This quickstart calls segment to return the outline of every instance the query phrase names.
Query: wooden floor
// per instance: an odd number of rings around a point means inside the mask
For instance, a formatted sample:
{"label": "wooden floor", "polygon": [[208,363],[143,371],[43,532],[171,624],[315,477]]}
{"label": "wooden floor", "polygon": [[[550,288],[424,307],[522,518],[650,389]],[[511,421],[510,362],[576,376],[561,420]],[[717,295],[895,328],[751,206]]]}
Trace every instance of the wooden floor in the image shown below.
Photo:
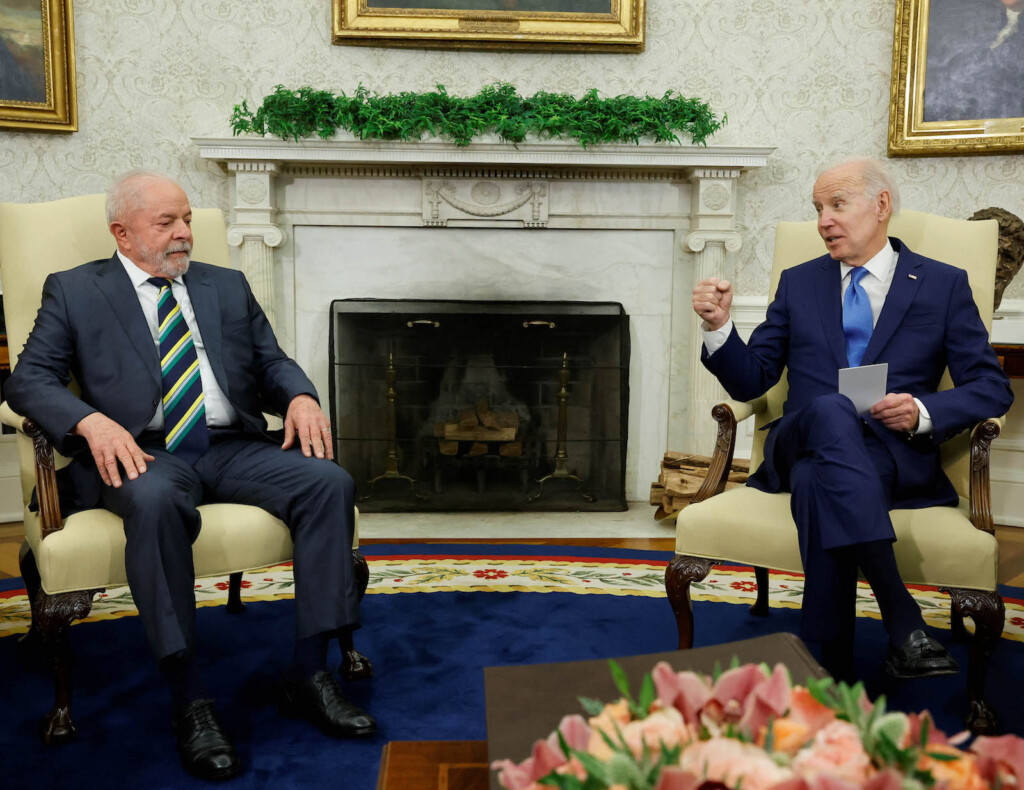
{"label": "wooden floor", "polygon": [[[999,577],[1000,583],[1024,588],[1024,528],[997,526],[996,533],[1000,550]],[[670,551],[674,550],[674,539],[601,539],[568,538],[564,539],[525,539],[518,542],[524,545],[580,545],[647,550]],[[0,579],[19,576],[18,555],[23,539],[21,522],[0,525]],[[462,538],[455,540],[419,540],[420,543],[509,543],[508,538],[468,540]],[[409,541],[403,540],[367,540],[362,543],[401,544]]]}

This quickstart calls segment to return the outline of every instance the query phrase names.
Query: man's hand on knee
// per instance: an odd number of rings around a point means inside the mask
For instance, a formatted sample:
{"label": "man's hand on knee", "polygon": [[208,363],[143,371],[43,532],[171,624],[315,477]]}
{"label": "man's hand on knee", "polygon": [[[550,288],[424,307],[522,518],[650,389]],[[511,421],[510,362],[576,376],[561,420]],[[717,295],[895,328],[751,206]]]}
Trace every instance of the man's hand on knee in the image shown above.
{"label": "man's hand on knee", "polygon": [[900,432],[913,432],[918,426],[920,414],[918,407],[912,395],[905,393],[889,393],[871,408],[871,416],[880,422],[888,429]]}
{"label": "man's hand on knee", "polygon": [[154,457],[141,450],[130,433],[119,424],[99,412],[93,412],[77,423],[72,432],[85,438],[88,444],[104,484],[118,488],[123,484],[118,465],[119,461],[128,479],[133,480],[146,471],[146,463],[153,461]]}
{"label": "man's hand on knee", "polygon": [[290,402],[284,422],[284,441],[282,445],[283,451],[291,448],[297,438],[303,454],[307,457],[314,455],[318,458],[333,459],[333,448],[329,421],[317,401],[309,395],[298,395]]}

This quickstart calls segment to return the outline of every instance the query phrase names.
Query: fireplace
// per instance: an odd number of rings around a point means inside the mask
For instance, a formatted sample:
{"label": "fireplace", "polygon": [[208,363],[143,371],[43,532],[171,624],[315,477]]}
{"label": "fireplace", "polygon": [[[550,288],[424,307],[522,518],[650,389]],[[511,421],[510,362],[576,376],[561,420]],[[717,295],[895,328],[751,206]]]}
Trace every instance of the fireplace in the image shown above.
{"label": "fireplace", "polygon": [[336,436],[336,458],[356,479],[360,507],[364,512],[522,510],[623,510],[626,506],[625,483],[630,339],[628,317],[620,304],[607,302],[541,302],[338,299],[332,302],[330,314],[330,408]]}

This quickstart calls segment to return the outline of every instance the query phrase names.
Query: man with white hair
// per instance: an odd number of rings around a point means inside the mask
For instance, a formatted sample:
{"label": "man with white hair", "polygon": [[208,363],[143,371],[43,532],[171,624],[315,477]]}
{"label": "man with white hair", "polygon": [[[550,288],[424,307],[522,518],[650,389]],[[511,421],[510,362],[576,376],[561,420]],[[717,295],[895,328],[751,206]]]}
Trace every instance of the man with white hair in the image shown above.
{"label": "man with white hair", "polygon": [[[711,277],[693,289],[693,309],[705,321],[702,360],[734,399],[746,401],[761,396],[787,371],[789,388],[783,416],[769,427],[762,463],[747,484],[767,492],[790,491],[805,573],[802,619],[803,638],[821,645],[822,663],[840,679],[853,679],[853,638],[858,568],[872,587],[890,640],[886,672],[901,679],[958,672],[956,661],[927,631],[919,608],[899,577],[892,544],[895,537],[888,510],[957,504],[957,495],[941,467],[938,444],[980,420],[1005,414],[1014,398],[972,297],[965,271],[915,254],[900,239],[886,235],[890,218],[898,209],[898,191],[883,166],[875,160],[858,157],[824,169],[814,183],[813,200],[827,255],[784,271],[764,321],[744,344],[731,321],[732,284]],[[837,388],[840,368],[888,363],[887,395],[862,416]],[[955,387],[939,393],[939,381],[948,366]]]}
{"label": "man with white hair", "polygon": [[[103,506],[123,518],[126,537],[125,561],[130,588],[151,645],[170,687],[179,757],[186,770],[204,779],[227,779],[240,773],[239,757],[219,724],[194,653],[195,594],[192,544],[202,528],[197,507],[208,500],[260,506],[287,523],[294,541],[296,642],[282,690],[282,710],[305,718],[336,738],[374,734],[375,720],[346,699],[326,664],[328,641],[359,625],[359,607],[350,558],[354,526],[354,484],[350,475],[334,462],[330,428],[308,376],[282,351],[242,272],[192,261],[191,209],[185,192],[170,179],[149,172],[133,172],[119,179],[108,194],[107,217],[117,248],[113,256],[48,276],[36,322],[5,391],[12,408],[34,420],[71,462],[60,474],[65,512]],[[284,414],[284,436],[268,431],[263,410]],[[73,375],[81,394],[67,389]]]}

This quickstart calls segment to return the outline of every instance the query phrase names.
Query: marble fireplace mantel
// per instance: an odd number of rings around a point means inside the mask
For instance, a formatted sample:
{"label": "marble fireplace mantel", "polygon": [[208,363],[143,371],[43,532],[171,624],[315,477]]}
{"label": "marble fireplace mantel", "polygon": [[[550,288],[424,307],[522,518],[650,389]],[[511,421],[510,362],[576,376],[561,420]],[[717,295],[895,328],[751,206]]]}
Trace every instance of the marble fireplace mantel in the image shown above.
{"label": "marble fireplace mantel", "polygon": [[[305,346],[323,344],[319,323],[304,313],[314,270],[300,260],[303,249],[333,249],[318,235],[327,228],[350,232],[366,250],[366,229],[393,228],[409,248],[425,237],[408,235],[415,227],[446,235],[457,248],[466,237],[444,229],[478,229],[491,232],[495,256],[512,237],[519,255],[506,266],[543,263],[555,269],[569,265],[550,251],[566,244],[548,231],[613,231],[611,238],[628,240],[607,255],[628,255],[629,238],[637,239],[637,247],[664,248],[667,261],[656,260],[661,279],[652,278],[632,299],[635,306],[658,303],[660,333],[672,335],[655,362],[646,358],[653,332],[639,315],[633,355],[640,369],[630,383],[638,403],[631,405],[629,440],[645,446],[630,453],[636,481],[629,497],[643,499],[664,449],[710,452],[715,436],[709,410],[722,396],[716,382],[700,369],[695,318],[689,308],[692,284],[701,278],[724,275],[727,253],[737,252],[744,242],[738,229],[738,187],[745,171],[765,167],[773,147],[683,146],[675,144],[605,145],[583,149],[572,141],[527,141],[516,146],[495,140],[478,142],[462,148],[441,141],[366,141],[340,136],[329,140],[293,141],[259,137],[193,138],[202,158],[219,163],[228,175],[232,209],[227,236],[239,262],[286,348],[292,349],[302,364]],[[636,267],[613,267],[601,298],[615,301],[644,277]],[[573,270],[559,269],[563,292],[549,298],[574,298]],[[351,254],[332,265],[357,268],[360,264]],[[416,278],[418,267],[404,266],[401,279]],[[662,233],[658,236],[614,236],[632,231]],[[344,282],[360,281],[359,273],[347,270]],[[671,236],[671,248],[649,241]],[[604,245],[594,242],[589,256],[600,255]],[[524,285],[533,275],[528,265],[523,271]],[[321,366],[309,356],[307,366]],[[391,297],[389,293],[357,295]]]}

